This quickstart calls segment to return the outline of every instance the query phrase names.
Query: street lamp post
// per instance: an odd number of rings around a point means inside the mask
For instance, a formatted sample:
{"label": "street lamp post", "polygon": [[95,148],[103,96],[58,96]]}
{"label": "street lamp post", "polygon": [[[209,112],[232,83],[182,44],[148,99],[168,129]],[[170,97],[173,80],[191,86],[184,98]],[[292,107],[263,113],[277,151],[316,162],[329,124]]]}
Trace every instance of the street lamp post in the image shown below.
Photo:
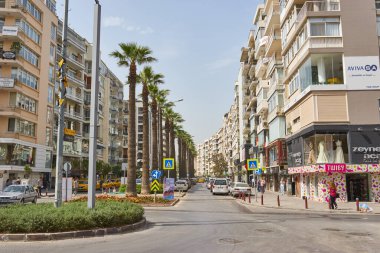
{"label": "street lamp post", "polygon": [[95,0],[94,13],[94,27],[93,34],[92,69],[91,92],[91,99],[90,122],[89,151],[89,155],[88,184],[88,209],[95,209],[95,205],[96,175],[96,160],[97,140],[98,104],[99,82],[99,74],[100,52],[100,33],[101,11],[101,6],[98,0]]}

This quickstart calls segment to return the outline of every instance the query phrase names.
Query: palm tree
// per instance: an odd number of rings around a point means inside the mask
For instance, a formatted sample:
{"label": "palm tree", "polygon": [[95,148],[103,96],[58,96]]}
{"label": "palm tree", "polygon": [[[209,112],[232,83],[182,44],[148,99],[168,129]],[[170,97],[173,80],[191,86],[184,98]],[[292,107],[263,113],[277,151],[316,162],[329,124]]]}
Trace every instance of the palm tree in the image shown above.
{"label": "palm tree", "polygon": [[[184,121],[181,115],[178,113],[173,112],[173,113],[168,115],[169,117],[169,130],[170,150],[169,155],[170,153],[170,157],[174,158],[175,156],[175,137],[174,130],[178,125],[180,123],[184,122]],[[174,178],[177,179],[177,174],[175,166],[174,167]]]}
{"label": "palm tree", "polygon": [[137,196],[136,187],[136,111],[136,100],[135,96],[136,94],[137,64],[142,65],[140,64],[150,63],[157,60],[151,56],[152,52],[148,47],[139,46],[135,43],[119,43],[120,51],[115,50],[109,55],[119,60],[118,61],[118,65],[121,66],[129,67],[128,83],[129,85],[129,97],[128,134],[128,157],[127,180],[127,185],[126,194],[128,195]]}
{"label": "palm tree", "polygon": [[[137,78],[138,83],[142,83],[143,85],[142,93],[143,111],[143,154],[142,177],[142,183],[141,194],[150,194],[149,175],[149,170],[151,167],[149,163],[150,161],[150,155],[149,150],[150,152],[149,137],[149,117],[148,113],[149,107],[149,87],[154,85],[156,87],[159,83],[163,83],[163,75],[154,73],[151,67],[146,66]],[[155,170],[157,166],[157,157],[156,155],[155,164],[152,166]],[[152,135],[153,139],[157,136],[157,131]],[[156,121],[152,122],[152,126],[157,125]],[[155,148],[157,154],[157,141],[156,146],[151,148]]]}
{"label": "palm tree", "polygon": [[163,123],[162,115],[163,109],[167,103],[167,96],[169,95],[170,91],[166,89],[164,90],[159,90],[157,93],[157,99],[156,97],[157,105],[157,109],[158,107],[157,113],[158,125],[157,123],[158,137],[158,141],[159,145],[158,150],[158,166],[160,170],[162,170],[163,154],[163,126],[162,121]]}
{"label": "palm tree", "polygon": [[159,168],[158,145],[158,106],[157,99],[161,91],[158,87],[158,83],[163,83],[163,79],[164,75],[158,74],[156,76],[155,74],[156,80],[153,80],[153,83],[148,86],[149,94],[151,98],[151,102],[152,122],[152,169],[157,169]]}

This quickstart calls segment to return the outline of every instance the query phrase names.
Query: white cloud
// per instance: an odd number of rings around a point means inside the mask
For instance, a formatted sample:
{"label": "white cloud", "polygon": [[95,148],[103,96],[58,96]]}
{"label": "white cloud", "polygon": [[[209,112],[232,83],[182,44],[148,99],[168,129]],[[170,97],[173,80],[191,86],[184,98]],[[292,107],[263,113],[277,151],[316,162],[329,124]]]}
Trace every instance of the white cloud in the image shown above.
{"label": "white cloud", "polygon": [[119,27],[129,32],[136,32],[143,35],[149,34],[154,32],[154,30],[150,27],[143,27],[131,25],[127,24],[127,23],[124,18],[116,16],[109,16],[104,19],[103,24],[104,27]]}
{"label": "white cloud", "polygon": [[125,20],[123,18],[115,16],[109,16],[104,19],[103,26],[106,27],[123,27],[125,22]]}

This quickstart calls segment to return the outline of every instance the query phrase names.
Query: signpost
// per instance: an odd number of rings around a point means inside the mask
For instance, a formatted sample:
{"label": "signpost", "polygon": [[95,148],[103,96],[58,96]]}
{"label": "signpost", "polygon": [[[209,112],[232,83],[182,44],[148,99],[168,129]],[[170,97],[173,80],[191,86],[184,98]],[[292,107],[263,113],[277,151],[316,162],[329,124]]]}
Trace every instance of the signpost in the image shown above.
{"label": "signpost", "polygon": [[161,176],[161,171],[157,170],[153,170],[151,173],[152,180],[153,179],[154,179],[152,183],[151,184],[151,191],[154,191],[154,204],[156,201],[156,194],[160,187],[159,186],[158,178],[159,180]]}
{"label": "signpost", "polygon": [[247,159],[247,170],[250,171],[257,170],[259,168],[259,164],[258,159]]}
{"label": "signpost", "polygon": [[174,158],[163,158],[163,168],[164,170],[168,170],[168,178],[170,178],[170,170],[174,170]]}

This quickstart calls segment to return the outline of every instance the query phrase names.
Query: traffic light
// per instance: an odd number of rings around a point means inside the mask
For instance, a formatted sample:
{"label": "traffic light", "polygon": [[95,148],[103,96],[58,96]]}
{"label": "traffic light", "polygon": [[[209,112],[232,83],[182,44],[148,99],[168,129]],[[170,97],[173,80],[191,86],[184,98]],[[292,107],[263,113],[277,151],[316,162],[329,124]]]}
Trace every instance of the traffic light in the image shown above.
{"label": "traffic light", "polygon": [[60,84],[58,91],[59,91],[58,97],[59,107],[60,105],[61,107],[65,100],[67,84],[67,80],[66,76],[67,75],[63,76],[63,69],[65,65],[65,61],[66,60],[62,59],[58,62],[58,66],[59,68],[57,74],[57,76],[60,80],[60,82],[63,82],[63,86],[62,88]]}

